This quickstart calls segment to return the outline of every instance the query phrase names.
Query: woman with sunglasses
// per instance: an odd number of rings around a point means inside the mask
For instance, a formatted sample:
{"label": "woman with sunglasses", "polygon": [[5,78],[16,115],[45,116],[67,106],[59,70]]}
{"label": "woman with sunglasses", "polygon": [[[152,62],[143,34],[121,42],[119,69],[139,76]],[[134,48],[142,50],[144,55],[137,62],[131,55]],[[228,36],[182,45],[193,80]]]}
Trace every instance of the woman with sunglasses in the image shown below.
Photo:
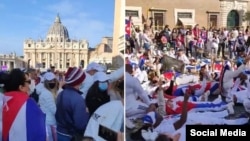
{"label": "woman with sunglasses", "polygon": [[48,134],[48,138],[47,141],[57,141],[56,136],[56,121],[55,117],[56,109],[56,99],[58,92],[59,88],[59,84],[54,73],[50,72],[48,72],[44,74],[44,86],[39,97],[39,102],[38,102],[42,111],[46,114],[46,125]]}
{"label": "woman with sunglasses", "polygon": [[29,140],[42,141],[46,141],[46,137],[45,114],[42,112],[33,99],[29,98],[28,91],[29,93],[29,86],[31,82],[27,75],[19,69],[13,69],[4,80],[4,95],[1,100],[2,103],[0,107],[0,115],[2,118],[0,121],[2,125],[2,141],[11,141],[16,140],[25,141]]}

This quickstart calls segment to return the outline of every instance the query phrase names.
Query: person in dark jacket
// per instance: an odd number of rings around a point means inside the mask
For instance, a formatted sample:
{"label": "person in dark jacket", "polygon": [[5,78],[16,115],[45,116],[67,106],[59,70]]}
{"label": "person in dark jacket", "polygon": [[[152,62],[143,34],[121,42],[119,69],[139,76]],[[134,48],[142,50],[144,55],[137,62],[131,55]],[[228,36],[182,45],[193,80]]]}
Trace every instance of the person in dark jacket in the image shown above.
{"label": "person in dark jacket", "polygon": [[58,141],[68,141],[72,140],[73,137],[77,135],[83,136],[85,129],[89,119],[89,114],[86,107],[85,102],[81,95],[82,94],[79,90],[80,86],[85,79],[86,75],[85,74],[80,68],[75,67],[73,68],[69,68],[65,75],[65,84],[63,87],[63,91],[58,95],[56,103],[57,109],[56,113],[57,127],[57,135]]}

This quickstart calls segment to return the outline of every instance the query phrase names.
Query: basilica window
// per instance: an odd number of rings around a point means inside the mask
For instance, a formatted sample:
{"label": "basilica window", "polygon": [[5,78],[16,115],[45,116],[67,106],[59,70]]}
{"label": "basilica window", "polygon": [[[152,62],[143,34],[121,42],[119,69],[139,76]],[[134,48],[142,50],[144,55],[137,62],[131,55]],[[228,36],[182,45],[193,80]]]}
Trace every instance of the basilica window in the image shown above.
{"label": "basilica window", "polygon": [[219,24],[219,19],[218,21],[220,12],[215,12],[207,11],[208,17],[208,27],[211,27],[218,28]]}
{"label": "basilica window", "polygon": [[104,52],[112,52],[111,48],[107,45],[105,44],[104,48]]}
{"label": "basilica window", "polygon": [[66,64],[66,68],[69,68],[70,67],[70,63],[68,61]]}
{"label": "basilica window", "polygon": [[28,47],[31,47],[31,44],[28,44]]}
{"label": "basilica window", "polygon": [[42,68],[46,68],[46,63],[44,61],[42,64]]}
{"label": "basilica window", "polygon": [[62,64],[60,64],[60,68],[62,68]]}
{"label": "basilica window", "polygon": [[178,12],[177,16],[179,20],[179,18],[192,18],[192,16],[193,16],[191,12]]}
{"label": "basilica window", "polygon": [[139,17],[139,11],[135,10],[127,10],[125,11],[126,17],[132,16],[130,17]]}
{"label": "basilica window", "polygon": [[151,17],[153,21],[153,28],[156,30],[162,30],[164,27],[166,23],[166,11],[168,10],[163,9],[159,9],[151,8],[150,11],[151,13]]}

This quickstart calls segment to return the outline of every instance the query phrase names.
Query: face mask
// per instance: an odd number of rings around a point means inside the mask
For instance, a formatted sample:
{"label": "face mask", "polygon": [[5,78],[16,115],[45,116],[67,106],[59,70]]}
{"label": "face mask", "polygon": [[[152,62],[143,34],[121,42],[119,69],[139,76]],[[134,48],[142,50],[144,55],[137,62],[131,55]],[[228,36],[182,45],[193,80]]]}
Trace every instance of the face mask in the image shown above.
{"label": "face mask", "polygon": [[56,85],[56,83],[50,83],[48,84],[50,89],[54,89]]}
{"label": "face mask", "polygon": [[104,91],[108,89],[108,83],[106,82],[99,82],[99,85],[98,86],[101,91]]}

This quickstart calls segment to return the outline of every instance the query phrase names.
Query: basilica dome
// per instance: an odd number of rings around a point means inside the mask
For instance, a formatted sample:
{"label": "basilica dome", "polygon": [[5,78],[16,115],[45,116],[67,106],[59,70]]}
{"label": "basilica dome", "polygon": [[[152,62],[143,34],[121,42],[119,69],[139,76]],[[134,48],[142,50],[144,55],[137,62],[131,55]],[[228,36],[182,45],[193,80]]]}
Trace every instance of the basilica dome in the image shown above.
{"label": "basilica dome", "polygon": [[50,28],[47,35],[47,40],[52,41],[63,41],[63,40],[65,41],[69,39],[69,36],[68,31],[66,27],[62,25],[59,15],[57,15],[53,24]]}

